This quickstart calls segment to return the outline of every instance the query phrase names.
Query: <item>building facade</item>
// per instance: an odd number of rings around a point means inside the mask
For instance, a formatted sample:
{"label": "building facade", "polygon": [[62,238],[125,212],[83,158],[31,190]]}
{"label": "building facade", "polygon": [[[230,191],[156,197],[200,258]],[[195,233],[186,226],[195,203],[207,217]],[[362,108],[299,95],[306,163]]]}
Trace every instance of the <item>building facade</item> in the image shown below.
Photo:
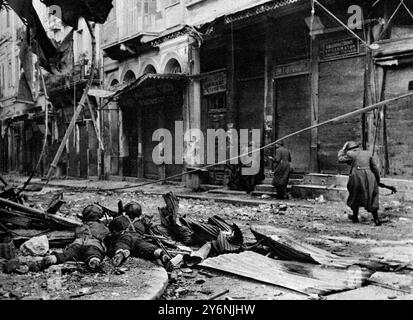
{"label": "building facade", "polygon": [[[134,178],[158,179],[178,175],[188,169],[207,163],[208,144],[198,140],[201,132],[205,138],[208,130],[261,130],[261,146],[292,133],[384,100],[406,94],[413,89],[411,63],[411,18],[407,10],[387,1],[346,1],[326,0],[321,3],[303,0],[113,0],[114,7],[108,19],[99,29],[99,71],[94,86],[112,95],[112,99],[92,94],[88,101],[99,124],[101,137],[96,136],[89,108],[85,108],[60,164],[60,174],[77,177]],[[384,175],[408,179],[413,175],[410,164],[412,126],[410,100],[402,99],[382,109],[307,131],[286,140],[285,144],[292,152],[294,172],[300,175],[308,173],[347,174],[349,169],[337,163],[337,152],[347,140],[359,141],[376,156]],[[52,135],[58,144],[73,114],[74,107],[79,100],[86,82],[90,39],[84,22],[80,22],[79,29],[73,32],[72,48],[74,65],[79,74],[51,79],[49,94],[58,133]],[[228,182],[228,166],[220,165],[208,169],[202,178],[205,184],[224,184]],[[162,149],[154,134],[160,128],[168,129],[173,134],[173,146]],[[156,152],[173,154],[172,164],[158,165],[153,160]],[[53,24],[48,28],[50,37],[65,40],[69,30],[56,28]],[[265,156],[275,152],[270,147],[261,156],[266,174],[270,176],[271,166]],[[216,139],[216,150],[228,144],[228,138]],[[100,137],[104,148],[98,147]]]}

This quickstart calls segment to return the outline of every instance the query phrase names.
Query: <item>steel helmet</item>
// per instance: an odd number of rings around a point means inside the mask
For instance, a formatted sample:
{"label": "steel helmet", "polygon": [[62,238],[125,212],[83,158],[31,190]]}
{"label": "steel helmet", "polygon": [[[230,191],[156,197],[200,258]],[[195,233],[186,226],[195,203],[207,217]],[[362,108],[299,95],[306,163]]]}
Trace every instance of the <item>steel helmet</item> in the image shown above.
{"label": "steel helmet", "polygon": [[347,150],[352,150],[360,147],[360,146],[357,142],[353,141],[349,141],[347,144]]}
{"label": "steel helmet", "polygon": [[124,210],[125,214],[131,218],[137,218],[141,216],[142,214],[142,208],[140,204],[136,202],[130,202],[132,203],[128,203],[124,208]]}
{"label": "steel helmet", "polygon": [[82,213],[82,217],[84,221],[95,221],[100,220],[103,216],[103,212],[101,208],[95,205],[90,205],[86,207],[85,207]]}

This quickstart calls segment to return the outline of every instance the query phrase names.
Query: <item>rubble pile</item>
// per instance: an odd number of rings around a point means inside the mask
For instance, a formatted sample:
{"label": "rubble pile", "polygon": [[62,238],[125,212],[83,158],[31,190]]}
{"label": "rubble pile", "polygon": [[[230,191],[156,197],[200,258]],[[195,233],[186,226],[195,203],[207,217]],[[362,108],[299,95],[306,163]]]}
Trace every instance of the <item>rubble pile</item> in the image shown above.
{"label": "rubble pile", "polygon": [[[185,214],[181,215],[179,201],[175,194],[169,192],[163,196],[165,206],[158,209],[160,223],[153,223],[153,217],[145,215],[141,217],[151,228],[143,237],[147,241],[155,244],[167,253],[175,270],[169,273],[169,284],[174,285],[182,279],[191,279],[202,287],[207,279],[217,277],[215,272],[231,275],[247,281],[251,281],[286,289],[309,298],[320,298],[339,292],[353,290],[370,285],[383,286],[384,284],[372,276],[375,272],[404,267],[396,263],[356,257],[340,256],[301,241],[287,230],[267,226],[255,225],[249,226],[250,230],[241,229],[237,224],[230,222],[230,213],[225,213],[225,220],[216,212],[205,212],[206,219],[197,219],[185,205]],[[47,279],[47,287],[57,291],[62,291],[62,278],[69,285],[68,276],[76,275],[81,277],[90,273],[85,264],[81,262],[63,264],[44,269],[42,264],[45,257],[57,248],[63,248],[75,239],[75,229],[82,224],[79,219],[63,214],[65,207],[78,204],[70,201],[67,206],[61,192],[52,196],[47,204],[38,204],[37,208],[27,205],[24,197],[19,195],[18,190],[5,186],[0,198],[0,270],[7,274],[43,276]],[[106,258],[103,269],[98,272],[98,279],[108,275],[127,276],[132,271],[127,267],[113,267]],[[106,216],[101,221],[108,222],[122,214],[123,204],[120,200],[116,210],[99,205]],[[288,208],[284,205],[253,208],[255,213],[263,211],[273,214],[275,210],[286,214]],[[96,295],[97,291],[89,287],[84,290],[80,286],[70,298],[79,298],[90,295]],[[190,293],[183,288],[179,288],[174,292],[180,296]],[[236,208],[232,216],[240,218],[240,209]],[[66,275],[56,277],[54,271]],[[213,299],[218,295],[211,291],[210,294]],[[17,297],[7,291],[9,298]],[[244,214],[253,214],[248,212],[244,209]],[[199,209],[204,207],[194,206]]]}

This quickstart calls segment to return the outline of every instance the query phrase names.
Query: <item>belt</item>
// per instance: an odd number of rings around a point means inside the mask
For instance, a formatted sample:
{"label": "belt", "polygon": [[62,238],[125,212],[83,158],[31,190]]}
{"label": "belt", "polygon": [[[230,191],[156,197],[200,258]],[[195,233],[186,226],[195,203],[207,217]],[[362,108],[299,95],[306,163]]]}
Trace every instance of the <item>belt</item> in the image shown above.
{"label": "belt", "polygon": [[370,170],[370,168],[368,167],[361,167],[357,166],[356,168],[355,166],[355,169],[360,170]]}

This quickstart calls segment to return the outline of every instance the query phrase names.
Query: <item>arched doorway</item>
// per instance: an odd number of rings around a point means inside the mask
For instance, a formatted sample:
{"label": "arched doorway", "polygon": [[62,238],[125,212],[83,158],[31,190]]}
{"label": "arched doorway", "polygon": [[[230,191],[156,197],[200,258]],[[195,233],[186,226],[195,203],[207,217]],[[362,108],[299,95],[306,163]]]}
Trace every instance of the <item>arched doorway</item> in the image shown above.
{"label": "arched doorway", "polygon": [[[122,124],[123,126],[120,138],[120,147],[121,151],[120,154],[123,159],[123,175],[130,177],[138,177],[138,164],[139,146],[138,142],[139,138],[139,127],[138,122],[139,116],[135,101],[129,99],[121,104],[120,106],[122,110]],[[132,84],[136,79],[134,72],[128,69],[123,78],[123,84],[128,85]]]}

